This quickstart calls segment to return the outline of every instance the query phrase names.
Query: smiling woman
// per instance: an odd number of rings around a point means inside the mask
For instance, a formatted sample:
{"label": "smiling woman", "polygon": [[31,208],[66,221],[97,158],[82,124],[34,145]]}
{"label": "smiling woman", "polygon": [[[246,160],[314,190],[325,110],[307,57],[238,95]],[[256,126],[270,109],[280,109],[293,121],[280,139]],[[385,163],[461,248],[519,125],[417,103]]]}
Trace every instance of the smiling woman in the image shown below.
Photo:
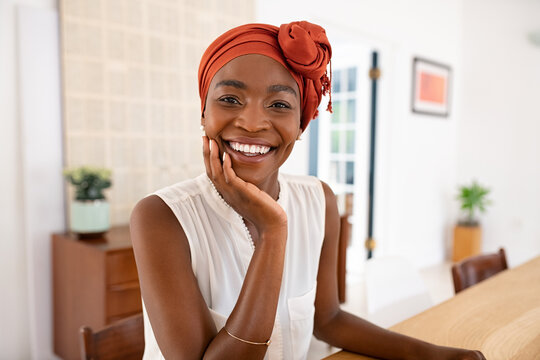
{"label": "smiling woman", "polygon": [[202,57],[199,72],[199,91],[201,99],[201,124],[204,130],[203,151],[206,173],[194,179],[172,185],[142,199],[133,210],[130,226],[142,293],[145,324],[145,359],[180,358],[185,359],[213,358],[250,359],[306,359],[312,334],[334,346],[380,358],[461,359],[484,359],[479,352],[436,346],[382,329],[339,309],[336,272],[339,219],[335,197],[329,187],[314,177],[284,175],[278,170],[289,156],[297,139],[316,115],[322,96],[330,91],[330,77],[326,74],[332,51],[325,32],[320,26],[303,21],[280,25],[248,24],[228,31],[213,42]]}

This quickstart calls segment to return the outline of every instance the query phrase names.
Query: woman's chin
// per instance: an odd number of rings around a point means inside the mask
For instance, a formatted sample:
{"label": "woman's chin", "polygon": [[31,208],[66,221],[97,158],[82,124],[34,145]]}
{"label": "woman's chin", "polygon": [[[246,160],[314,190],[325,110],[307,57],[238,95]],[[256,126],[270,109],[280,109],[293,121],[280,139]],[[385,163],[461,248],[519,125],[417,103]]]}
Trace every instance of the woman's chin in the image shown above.
{"label": "woman's chin", "polygon": [[253,170],[239,168],[241,167],[235,168],[233,165],[233,169],[235,172],[236,176],[237,176],[241,179],[246,182],[251,183],[257,186],[261,184],[264,177],[263,176],[259,176],[252,171]]}
{"label": "woman's chin", "polygon": [[274,177],[277,181],[277,175],[278,171],[277,170],[273,173],[261,172],[256,171],[255,169],[241,166],[234,166],[233,164],[233,169],[238,177],[244,181],[252,184],[258,187],[262,190],[267,190],[263,188],[265,183],[271,183]]}

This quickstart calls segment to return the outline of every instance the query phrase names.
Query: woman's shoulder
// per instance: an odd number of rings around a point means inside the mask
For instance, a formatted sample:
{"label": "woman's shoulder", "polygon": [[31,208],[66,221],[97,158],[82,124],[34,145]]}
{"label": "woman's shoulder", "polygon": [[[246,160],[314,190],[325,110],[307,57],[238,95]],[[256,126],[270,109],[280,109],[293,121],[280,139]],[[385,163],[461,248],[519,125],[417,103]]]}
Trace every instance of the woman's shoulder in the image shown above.
{"label": "woman's shoulder", "polygon": [[139,224],[150,224],[155,227],[178,228],[180,224],[177,217],[176,210],[182,203],[186,203],[187,198],[196,196],[204,191],[203,186],[206,174],[201,175],[191,179],[180,181],[162,188],[149,194],[137,202],[131,213],[131,218],[129,222]]}
{"label": "woman's shoulder", "polygon": [[130,227],[131,239],[135,249],[144,248],[150,244],[154,244],[158,241],[162,242],[162,245],[174,239],[186,239],[185,234],[181,225],[177,220],[175,215],[170,207],[161,198],[156,195],[149,195],[139,201],[135,206],[130,215]]}
{"label": "woman's shoulder", "polygon": [[157,190],[148,195],[156,195],[161,198],[168,203],[168,200],[181,200],[187,197],[199,195],[205,191],[205,186],[207,182],[207,175],[204,173],[196,177],[185,180],[180,181]]}

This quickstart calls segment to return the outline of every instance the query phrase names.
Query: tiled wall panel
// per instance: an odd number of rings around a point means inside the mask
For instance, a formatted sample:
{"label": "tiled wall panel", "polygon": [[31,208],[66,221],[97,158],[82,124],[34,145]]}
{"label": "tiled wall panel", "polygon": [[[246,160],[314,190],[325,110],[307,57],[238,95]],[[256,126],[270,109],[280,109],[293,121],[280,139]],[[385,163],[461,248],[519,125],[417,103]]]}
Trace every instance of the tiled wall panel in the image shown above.
{"label": "tiled wall panel", "polygon": [[200,112],[197,85],[197,67],[203,51],[215,37],[233,26],[254,21],[254,0],[60,0],[62,49],[63,96],[66,166],[90,165],[110,168],[113,172],[113,186],[107,193],[111,206],[112,224],[125,224],[134,205],[140,198],[164,186],[198,175],[203,171],[199,125]]}

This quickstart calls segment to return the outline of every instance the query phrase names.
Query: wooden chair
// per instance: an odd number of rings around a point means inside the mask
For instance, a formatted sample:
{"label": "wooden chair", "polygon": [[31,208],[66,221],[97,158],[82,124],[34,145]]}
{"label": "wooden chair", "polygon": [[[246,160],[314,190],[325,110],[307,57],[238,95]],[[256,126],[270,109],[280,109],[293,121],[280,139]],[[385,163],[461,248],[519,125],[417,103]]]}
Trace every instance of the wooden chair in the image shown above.
{"label": "wooden chair", "polygon": [[89,326],[82,326],[80,329],[80,336],[81,360],[111,360],[115,359],[138,360],[142,359],[145,345],[144,341],[143,316],[142,313],[115,322],[98,331],[94,332]]}
{"label": "wooden chair", "polygon": [[456,294],[465,289],[494,275],[508,268],[504,249],[501,247],[497,253],[473,256],[463,260],[460,262],[452,266],[452,273],[455,292]]}
{"label": "wooden chair", "polygon": [[349,221],[349,215],[345,214],[340,216],[340,230],[338,250],[338,295],[340,304],[346,302],[346,261],[347,249],[349,241],[351,234],[351,224]]}

